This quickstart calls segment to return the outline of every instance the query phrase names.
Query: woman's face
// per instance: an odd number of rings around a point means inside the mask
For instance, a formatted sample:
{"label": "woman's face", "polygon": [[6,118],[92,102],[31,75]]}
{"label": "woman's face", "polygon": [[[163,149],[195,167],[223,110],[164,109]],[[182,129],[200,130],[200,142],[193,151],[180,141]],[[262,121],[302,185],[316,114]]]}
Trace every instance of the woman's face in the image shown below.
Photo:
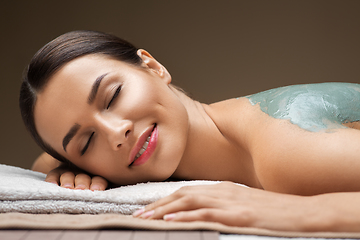
{"label": "woman's face", "polygon": [[188,116],[184,106],[170,86],[171,78],[166,69],[155,60],[145,51],[139,50],[139,55],[143,60],[142,67],[132,65],[101,55],[89,55],[78,58],[68,63],[52,76],[43,91],[39,93],[34,111],[36,127],[42,139],[58,152],[77,166],[93,174],[100,175],[117,184],[133,184],[139,182],[165,180],[173,174],[181,160],[186,145],[188,126]]}

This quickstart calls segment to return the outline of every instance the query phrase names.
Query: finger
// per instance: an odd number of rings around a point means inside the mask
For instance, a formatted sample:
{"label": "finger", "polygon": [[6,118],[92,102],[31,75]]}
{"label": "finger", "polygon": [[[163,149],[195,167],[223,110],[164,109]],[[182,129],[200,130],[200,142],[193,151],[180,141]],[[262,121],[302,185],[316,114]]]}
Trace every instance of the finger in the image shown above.
{"label": "finger", "polygon": [[108,185],[108,184],[107,180],[99,176],[94,176],[91,180],[90,190],[95,190],[102,191],[106,189]]}
{"label": "finger", "polygon": [[248,226],[249,222],[245,221],[241,221],[242,218],[246,220],[246,217],[238,216],[232,212],[227,210],[219,209],[212,209],[202,208],[204,209],[199,209],[191,211],[183,211],[166,215],[164,216],[164,220],[169,221],[176,221],[187,222],[196,221],[217,222],[231,226]]}
{"label": "finger", "polygon": [[53,183],[57,185],[59,185],[60,181],[60,171],[58,169],[54,169],[50,171],[47,175],[45,179],[46,182]]}
{"label": "finger", "polygon": [[158,219],[163,218],[164,215],[171,213],[183,211],[190,211],[202,208],[217,208],[215,207],[221,208],[221,206],[226,203],[223,201],[219,202],[218,200],[208,196],[187,195],[183,197],[167,204],[156,208],[153,210],[148,211],[142,214],[140,217],[143,218]]}
{"label": "finger", "polygon": [[60,177],[60,186],[66,188],[74,189],[75,175],[73,172],[67,172],[63,173]]}
{"label": "finger", "polygon": [[[188,195],[192,195],[205,196],[216,198],[224,198],[220,192],[218,191],[223,191],[230,188],[231,187],[235,186],[235,184],[228,182],[222,182],[224,183],[214,184],[204,185],[186,186],[181,188],[172,194],[146,206],[145,208],[138,211],[133,214],[136,216],[141,214],[138,213],[154,210],[154,209],[167,204]],[[224,194],[228,194],[226,191]]]}
{"label": "finger", "polygon": [[144,209],[145,212],[148,211],[152,210],[159,207],[170,203],[187,195],[201,194],[208,186],[202,186],[204,185],[199,186],[198,185],[194,186],[186,186],[181,188],[170,195],[163,198],[146,206]]}
{"label": "finger", "polygon": [[89,189],[90,187],[91,179],[89,175],[82,173],[78,174],[77,174],[75,178],[75,189],[83,189],[81,190]]}

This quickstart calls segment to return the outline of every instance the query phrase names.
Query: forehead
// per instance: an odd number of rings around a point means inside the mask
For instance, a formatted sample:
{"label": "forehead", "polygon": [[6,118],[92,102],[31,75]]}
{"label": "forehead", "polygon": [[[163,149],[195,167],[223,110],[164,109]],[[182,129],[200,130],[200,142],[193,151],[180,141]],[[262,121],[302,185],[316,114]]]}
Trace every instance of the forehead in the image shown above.
{"label": "forehead", "polygon": [[99,55],[88,55],[71,61],[66,64],[51,77],[43,90],[37,96],[37,101],[35,105],[34,114],[36,128],[40,136],[57,151],[61,150],[62,139],[70,128],[76,123],[79,118],[89,106],[87,102],[91,87],[97,77],[105,73],[116,71],[116,70],[128,68],[128,64]]}

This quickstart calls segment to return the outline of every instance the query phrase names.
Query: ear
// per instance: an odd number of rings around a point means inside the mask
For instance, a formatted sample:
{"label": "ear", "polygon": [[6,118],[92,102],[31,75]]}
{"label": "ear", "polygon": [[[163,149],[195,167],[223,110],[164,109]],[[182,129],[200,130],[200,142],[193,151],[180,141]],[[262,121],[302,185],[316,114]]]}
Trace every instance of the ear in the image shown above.
{"label": "ear", "polygon": [[154,58],[152,57],[150,53],[143,49],[139,49],[137,52],[138,56],[142,59],[143,63],[143,66],[147,68],[155,73],[167,83],[165,84],[170,84],[171,82],[171,76],[167,69]]}

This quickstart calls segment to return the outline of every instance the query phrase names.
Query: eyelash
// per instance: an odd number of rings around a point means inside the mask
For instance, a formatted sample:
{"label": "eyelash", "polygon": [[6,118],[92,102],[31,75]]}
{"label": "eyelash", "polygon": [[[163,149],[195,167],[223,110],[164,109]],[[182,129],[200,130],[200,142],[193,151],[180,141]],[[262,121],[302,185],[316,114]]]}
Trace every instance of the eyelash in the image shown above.
{"label": "eyelash", "polygon": [[85,154],[83,153],[85,153],[87,149],[94,134],[94,133],[93,131],[89,138],[86,144],[82,150],[81,151],[81,156]]}
{"label": "eyelash", "polygon": [[116,98],[118,96],[121,89],[121,86],[119,86],[116,90],[112,98],[108,104],[106,108],[106,109],[110,109],[108,108],[112,105],[111,104]]}
{"label": "eyelash", "polygon": [[[114,100],[116,99],[120,92],[121,88],[121,86],[119,86],[116,90],[112,98],[108,104],[106,108],[106,109],[110,109],[109,108]],[[94,133],[93,131],[89,138],[86,144],[82,150],[81,151],[81,156],[85,154],[86,150],[87,150],[91,140],[94,134]]]}

